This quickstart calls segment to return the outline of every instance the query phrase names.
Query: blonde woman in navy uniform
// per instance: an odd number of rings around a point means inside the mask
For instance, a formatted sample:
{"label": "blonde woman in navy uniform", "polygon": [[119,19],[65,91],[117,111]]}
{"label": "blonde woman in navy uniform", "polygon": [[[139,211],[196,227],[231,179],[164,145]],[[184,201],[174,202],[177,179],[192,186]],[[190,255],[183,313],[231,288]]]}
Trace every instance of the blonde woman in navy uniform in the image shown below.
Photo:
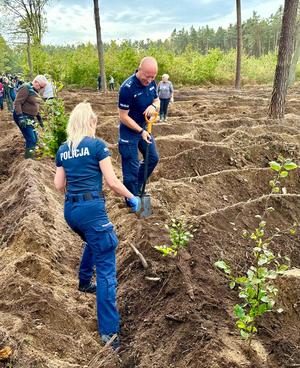
{"label": "blonde woman in navy uniform", "polygon": [[[96,292],[97,313],[99,333],[103,342],[107,342],[113,334],[119,334],[119,316],[116,304],[116,264],[115,253],[118,242],[113,225],[110,221],[106,212],[104,196],[102,192],[102,185],[103,177],[110,188],[116,193],[125,197],[130,204],[133,212],[137,212],[140,207],[140,199],[136,197],[119,181],[114,172],[108,148],[102,140],[95,137],[97,118],[89,103],[83,102],[75,107],[70,116],[67,128],[67,142],[60,146],[56,156],[56,163],[57,167],[54,182],[57,189],[66,193],[65,198],[64,215],[67,223],[85,242],[79,273],[79,290],[92,293]],[[96,285],[91,282],[94,264],[96,268]],[[116,350],[119,346],[119,336],[114,342],[113,346]]]}

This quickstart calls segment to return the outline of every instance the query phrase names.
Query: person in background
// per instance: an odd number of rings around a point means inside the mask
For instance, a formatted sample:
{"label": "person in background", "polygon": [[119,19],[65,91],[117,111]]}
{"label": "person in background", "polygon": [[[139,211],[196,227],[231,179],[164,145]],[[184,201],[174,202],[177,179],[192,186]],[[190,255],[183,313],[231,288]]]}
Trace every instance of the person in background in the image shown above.
{"label": "person in background", "polygon": [[21,77],[17,76],[15,78],[15,88],[16,92],[17,92],[20,86],[24,83],[20,78]]}
{"label": "person in background", "polygon": [[110,74],[109,85],[109,89],[110,91],[114,91],[114,82],[115,84],[113,76],[111,75]]}
{"label": "person in background", "polygon": [[44,89],[41,92],[42,96],[44,100],[45,101],[53,99],[55,96],[55,86],[54,86],[52,81],[48,79],[48,82]]}
{"label": "person in background", "polygon": [[158,90],[158,96],[160,100],[160,113],[159,111],[160,117],[160,121],[166,121],[167,119],[168,106],[171,100],[172,103],[173,101],[173,87],[172,82],[169,81],[169,75],[167,74],[163,74],[162,77],[162,81],[159,82],[157,90]]}
{"label": "person in background", "polygon": [[13,86],[8,77],[4,77],[3,79],[4,93],[4,100],[6,100],[8,110],[11,112],[13,112],[13,101],[12,97],[14,97],[14,94],[10,91],[13,90]]}
{"label": "person in background", "polygon": [[118,101],[120,123],[119,132],[119,150],[122,160],[123,183],[134,195],[139,195],[144,181],[144,161],[140,165],[138,154],[138,150],[142,153],[144,160],[147,144],[149,144],[149,156],[147,178],[151,175],[159,160],[154,137],[147,132],[146,125],[145,116],[151,117],[155,114],[159,107],[159,100],[157,94],[155,79],[158,69],[157,61],[152,57],[144,57],[141,61],[139,66],[135,73],[125,80],[121,86],[119,92],[119,103]]}
{"label": "person in background", "polygon": [[3,79],[2,81],[2,78],[0,78],[0,110],[3,110],[3,106],[4,94],[4,87],[2,83]]}
{"label": "person in background", "polygon": [[[70,116],[67,127],[67,140],[59,149],[56,156],[56,172],[54,182],[57,189],[65,193],[64,217],[67,223],[82,239],[85,243],[79,270],[79,290],[85,292],[96,293],[97,315],[99,333],[103,342],[109,341],[112,336],[119,333],[119,315],[116,304],[116,249],[118,241],[113,225],[110,221],[106,212],[104,195],[102,191],[103,177],[110,188],[116,193],[127,198],[132,208],[132,212],[137,212],[140,207],[140,199],[132,194],[119,180],[116,176],[112,165],[109,150],[103,141],[95,137],[97,122],[97,117],[93,111],[90,104],[86,102],[82,102],[75,107]],[[111,344],[115,350],[119,347],[120,342],[119,337]],[[92,283],[93,269],[94,264],[96,268],[96,284]]]}
{"label": "person in background", "polygon": [[101,90],[101,75],[99,74],[97,78],[97,88],[100,93]]}
{"label": "person in background", "polygon": [[48,81],[44,75],[37,75],[31,83],[25,83],[21,85],[18,91],[14,104],[13,117],[22,134],[25,139],[25,159],[34,158],[34,154],[38,139],[37,133],[35,127],[35,117],[41,126],[43,126],[42,120],[40,115],[39,110],[41,99],[39,95],[39,91],[47,85]]}

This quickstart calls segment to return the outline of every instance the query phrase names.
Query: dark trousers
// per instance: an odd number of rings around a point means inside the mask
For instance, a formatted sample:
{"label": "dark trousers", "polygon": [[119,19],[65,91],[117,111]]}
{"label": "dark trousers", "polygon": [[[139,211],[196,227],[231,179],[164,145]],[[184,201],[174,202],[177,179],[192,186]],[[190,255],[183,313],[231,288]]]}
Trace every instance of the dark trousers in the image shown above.
{"label": "dark trousers", "polygon": [[160,118],[161,120],[166,119],[167,115],[168,107],[170,101],[170,97],[169,99],[160,99]]}
{"label": "dark trousers", "polygon": [[[65,203],[64,212],[65,218],[68,224],[86,243],[83,252],[79,272],[79,279],[88,285],[92,277],[94,265],[96,268],[96,280],[97,284],[96,293],[96,300],[99,335],[113,334],[119,332],[119,315],[116,304],[116,289],[117,285],[116,274],[116,258],[115,254],[118,241],[111,222],[110,222],[105,209],[105,200],[102,198],[96,198],[86,201],[84,201],[81,195],[75,195],[79,200],[76,202],[71,202],[72,196],[67,194]],[[98,193],[94,192],[96,197]]]}
{"label": "dark trousers", "polygon": [[[140,135],[138,139],[135,134],[131,139],[128,136],[127,139],[119,139],[119,151],[121,155],[122,161],[123,182],[126,187],[129,191],[135,195],[138,195],[144,182],[144,176],[145,164],[144,160],[141,163],[138,158],[138,151],[142,152],[143,159],[145,159],[146,148],[148,143],[140,137]],[[153,142],[149,146],[149,155],[148,162],[147,179],[151,174],[159,161],[159,157],[156,148],[155,140],[153,136],[151,136]]]}
{"label": "dark trousers", "polygon": [[3,110],[3,103],[4,97],[2,96],[0,96],[0,109]]}
{"label": "dark trousers", "polygon": [[38,141],[38,137],[37,133],[35,129],[34,117],[29,115],[23,114],[24,118],[27,120],[28,124],[24,126],[22,126],[19,124],[16,112],[14,110],[13,115],[13,117],[22,134],[25,139],[25,145],[26,149],[34,149]]}

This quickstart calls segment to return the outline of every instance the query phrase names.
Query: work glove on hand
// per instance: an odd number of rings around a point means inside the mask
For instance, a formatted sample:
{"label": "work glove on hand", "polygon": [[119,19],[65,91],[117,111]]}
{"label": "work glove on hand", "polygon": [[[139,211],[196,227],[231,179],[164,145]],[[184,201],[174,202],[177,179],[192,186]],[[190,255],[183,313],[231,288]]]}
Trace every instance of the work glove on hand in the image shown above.
{"label": "work glove on hand", "polygon": [[129,207],[130,207],[132,212],[136,213],[137,212],[141,209],[141,199],[139,197],[135,196],[129,199],[127,199],[127,203]]}
{"label": "work glove on hand", "polygon": [[25,118],[22,114],[21,114],[17,116],[19,126],[23,128],[25,128],[27,126],[27,122]]}
{"label": "work glove on hand", "polygon": [[38,121],[41,128],[44,128],[43,120],[40,114],[37,114],[36,117]]}

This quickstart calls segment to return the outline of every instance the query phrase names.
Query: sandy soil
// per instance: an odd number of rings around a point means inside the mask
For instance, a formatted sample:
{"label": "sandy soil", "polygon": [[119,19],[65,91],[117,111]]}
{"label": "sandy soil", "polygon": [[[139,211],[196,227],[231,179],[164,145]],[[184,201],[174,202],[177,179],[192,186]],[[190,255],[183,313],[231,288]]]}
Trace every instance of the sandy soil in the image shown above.
{"label": "sandy soil", "polygon": [[[6,112],[0,112],[1,135],[0,162],[0,280],[0,348],[10,346],[14,352],[8,360],[0,362],[0,367],[11,368],[135,368],[189,367],[194,368],[282,368],[300,367],[300,260],[299,235],[277,240],[273,247],[291,258],[292,270],[278,282],[280,289],[277,306],[285,309],[283,313],[269,313],[259,324],[259,330],[251,351],[239,337],[232,310],[238,300],[236,291],[230,291],[224,276],[212,266],[217,259],[226,259],[240,273],[249,266],[251,249],[248,242],[241,237],[242,229],[256,226],[255,215],[261,213],[267,200],[276,210],[269,222],[271,228],[284,228],[300,218],[300,183],[299,172],[293,173],[286,183],[287,194],[269,196],[268,182],[272,176],[267,163],[281,154],[300,163],[300,101],[298,89],[293,89],[288,96],[286,118],[281,123],[267,119],[267,107],[271,90],[264,87],[249,87],[239,93],[227,88],[187,88],[177,91],[167,122],[157,124],[154,129],[161,160],[147,187],[152,197],[153,215],[146,219],[139,219],[124,208],[122,199],[107,191],[107,209],[120,239],[118,251],[118,300],[122,321],[122,337],[123,349],[118,358],[109,348],[103,348],[98,338],[95,309],[95,297],[77,291],[77,273],[82,247],[80,239],[69,230],[63,219],[63,198],[53,187],[54,162],[49,158],[36,161],[23,159],[23,141],[18,130]],[[118,122],[115,92],[104,96],[91,91],[72,91],[62,93],[68,111],[85,98],[90,101],[99,118],[97,135],[106,140],[112,150],[115,169],[121,178],[120,159],[117,148]],[[164,225],[171,217],[184,217],[196,230],[188,248],[175,259],[162,258],[153,246],[166,243],[168,239]],[[131,249],[130,244],[134,245],[143,253],[150,265],[149,270],[144,270],[140,261]],[[155,276],[160,281],[150,281],[149,276]]]}

